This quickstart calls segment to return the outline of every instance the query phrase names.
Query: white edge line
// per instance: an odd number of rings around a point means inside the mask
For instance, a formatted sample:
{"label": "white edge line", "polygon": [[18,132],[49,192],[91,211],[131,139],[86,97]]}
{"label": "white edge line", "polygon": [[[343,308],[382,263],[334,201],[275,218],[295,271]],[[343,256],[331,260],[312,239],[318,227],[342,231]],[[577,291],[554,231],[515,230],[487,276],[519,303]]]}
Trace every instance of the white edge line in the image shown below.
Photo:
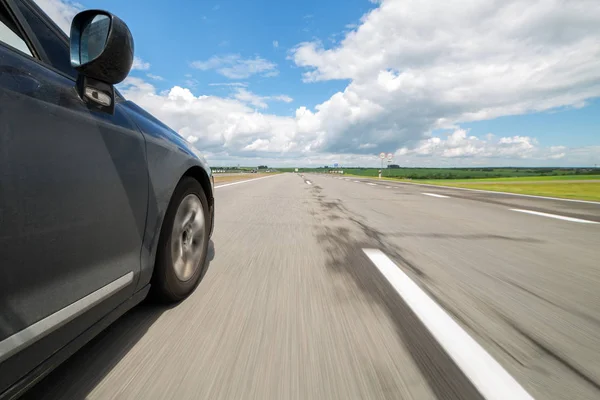
{"label": "white edge line", "polygon": [[428,196],[440,198],[449,198],[449,196],[442,195],[433,193],[427,193],[423,192],[422,194]]}
{"label": "white edge line", "polygon": [[389,282],[401,297],[484,398],[490,400],[518,400],[533,399],[518,382],[467,333],[437,304],[392,261],[384,253],[377,249],[363,249],[363,251]]}
{"label": "white edge line", "polygon": [[24,348],[36,342],[66,324],[112,295],[132,282],[134,273],[130,272],[67,306],[33,324],[1,341],[0,342],[0,363],[7,359]]}
{"label": "white edge line", "polygon": [[366,184],[369,185],[373,186],[377,186],[377,184],[367,182]]}
{"label": "white edge line", "polygon": [[600,202],[596,201],[590,201],[574,199],[569,199],[553,197],[523,194],[507,192],[497,191],[493,191],[478,189],[473,189],[460,187],[456,187],[440,185],[436,185],[420,183],[410,182],[396,182],[402,184],[415,185],[431,187],[437,188],[452,189],[469,191],[506,195],[534,198],[550,200],[554,200],[580,203],[593,204],[600,206]]}
{"label": "white edge line", "polygon": [[273,178],[273,177],[281,175],[282,174],[275,174],[277,175],[265,176],[267,177],[253,178],[247,179],[235,182],[219,185],[220,186],[215,186],[215,189],[229,186],[239,184],[256,181],[269,178]]}
{"label": "white edge line", "polygon": [[569,217],[541,212],[529,210],[521,209],[516,209],[512,208],[509,210],[513,211],[530,214],[540,216],[552,218],[562,220],[573,222],[592,224],[598,224],[598,222],[576,218]]}

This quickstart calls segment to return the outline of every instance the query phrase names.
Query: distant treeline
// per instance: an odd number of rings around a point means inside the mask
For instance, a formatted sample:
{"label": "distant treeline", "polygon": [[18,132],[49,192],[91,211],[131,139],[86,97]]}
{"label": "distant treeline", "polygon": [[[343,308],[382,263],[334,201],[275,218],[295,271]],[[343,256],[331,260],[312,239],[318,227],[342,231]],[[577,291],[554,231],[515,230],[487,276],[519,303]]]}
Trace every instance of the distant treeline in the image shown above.
{"label": "distant treeline", "polygon": [[[578,175],[595,175],[600,174],[600,168],[516,168],[512,167],[500,168],[487,167],[481,168],[402,168],[394,166],[383,170],[382,175],[386,177],[392,177],[408,179],[466,179],[489,178],[541,176]],[[346,174],[365,176],[377,176],[379,169],[375,168],[340,168],[320,167],[318,168],[298,168],[299,172],[314,172],[327,173],[331,171],[342,171]],[[295,168],[279,168],[278,170],[284,172],[293,172]]]}
{"label": "distant treeline", "polygon": [[271,172],[279,171],[279,169],[271,169],[266,165],[260,165],[257,167],[252,167],[226,166],[222,167],[216,166],[211,166],[211,170],[217,172],[215,171],[231,173],[242,172],[249,172],[255,170],[261,171],[266,170],[273,171]]}

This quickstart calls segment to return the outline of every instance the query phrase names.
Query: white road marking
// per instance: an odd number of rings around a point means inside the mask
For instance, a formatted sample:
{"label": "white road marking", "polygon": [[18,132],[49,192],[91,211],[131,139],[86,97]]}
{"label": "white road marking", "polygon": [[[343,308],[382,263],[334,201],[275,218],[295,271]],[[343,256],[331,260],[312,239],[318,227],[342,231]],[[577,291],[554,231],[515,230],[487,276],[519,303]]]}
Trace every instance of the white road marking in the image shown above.
{"label": "white road marking", "polygon": [[449,198],[449,196],[442,195],[438,194],[430,193],[423,193],[421,194],[433,197],[444,198]]}
{"label": "white road marking", "polygon": [[356,181],[353,182],[357,183],[361,183],[361,181],[354,180]]}
{"label": "white road marking", "polygon": [[313,182],[306,180],[308,181],[305,181],[306,184],[311,185],[312,183]]}
{"label": "white road marking", "polygon": [[386,190],[387,189],[393,188],[390,186],[386,186]]}
{"label": "white road marking", "polygon": [[586,220],[575,218],[558,215],[529,210],[511,208],[510,210],[513,211],[530,214],[557,219],[573,222],[592,224],[598,224],[598,222]]}
{"label": "white road marking", "polygon": [[367,182],[366,184],[369,185],[374,186],[378,186],[376,184]]}
{"label": "white road marking", "polygon": [[389,282],[404,301],[410,308],[484,398],[490,400],[518,400],[523,399],[533,400],[532,396],[507,372],[435,302],[391,260],[384,253],[377,249],[363,249],[363,251]]}
{"label": "white road marking", "polygon": [[264,179],[271,178],[276,177],[274,176],[279,176],[279,174],[275,175],[269,176],[264,177],[256,178],[249,179],[235,182],[221,185],[217,186],[215,186],[215,189],[229,186],[234,185],[245,183],[252,182]]}

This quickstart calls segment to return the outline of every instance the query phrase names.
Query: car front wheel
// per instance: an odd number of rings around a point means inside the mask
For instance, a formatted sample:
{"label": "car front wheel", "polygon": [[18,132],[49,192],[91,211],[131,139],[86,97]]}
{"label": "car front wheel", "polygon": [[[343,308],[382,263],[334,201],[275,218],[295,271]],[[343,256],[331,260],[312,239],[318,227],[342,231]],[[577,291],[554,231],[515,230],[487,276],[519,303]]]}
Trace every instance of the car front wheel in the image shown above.
{"label": "car front wheel", "polygon": [[152,286],[152,290],[159,299],[168,302],[173,302],[181,300],[189,295],[194,289],[202,277],[206,261],[210,234],[211,218],[206,196],[198,181],[190,177],[184,177],[177,186],[167,210],[161,231]]}

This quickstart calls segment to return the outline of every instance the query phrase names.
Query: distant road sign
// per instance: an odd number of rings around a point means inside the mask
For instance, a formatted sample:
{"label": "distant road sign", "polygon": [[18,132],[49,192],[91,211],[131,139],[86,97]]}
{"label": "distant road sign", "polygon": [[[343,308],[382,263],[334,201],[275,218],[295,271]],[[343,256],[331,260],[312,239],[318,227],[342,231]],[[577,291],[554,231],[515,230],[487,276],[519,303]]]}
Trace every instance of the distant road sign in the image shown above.
{"label": "distant road sign", "polygon": [[392,153],[388,153],[387,156],[388,160],[392,160],[393,159],[393,155]]}
{"label": "distant road sign", "polygon": [[386,154],[387,153],[381,152],[379,156],[379,158],[383,160],[384,158],[385,160],[386,155]]}

